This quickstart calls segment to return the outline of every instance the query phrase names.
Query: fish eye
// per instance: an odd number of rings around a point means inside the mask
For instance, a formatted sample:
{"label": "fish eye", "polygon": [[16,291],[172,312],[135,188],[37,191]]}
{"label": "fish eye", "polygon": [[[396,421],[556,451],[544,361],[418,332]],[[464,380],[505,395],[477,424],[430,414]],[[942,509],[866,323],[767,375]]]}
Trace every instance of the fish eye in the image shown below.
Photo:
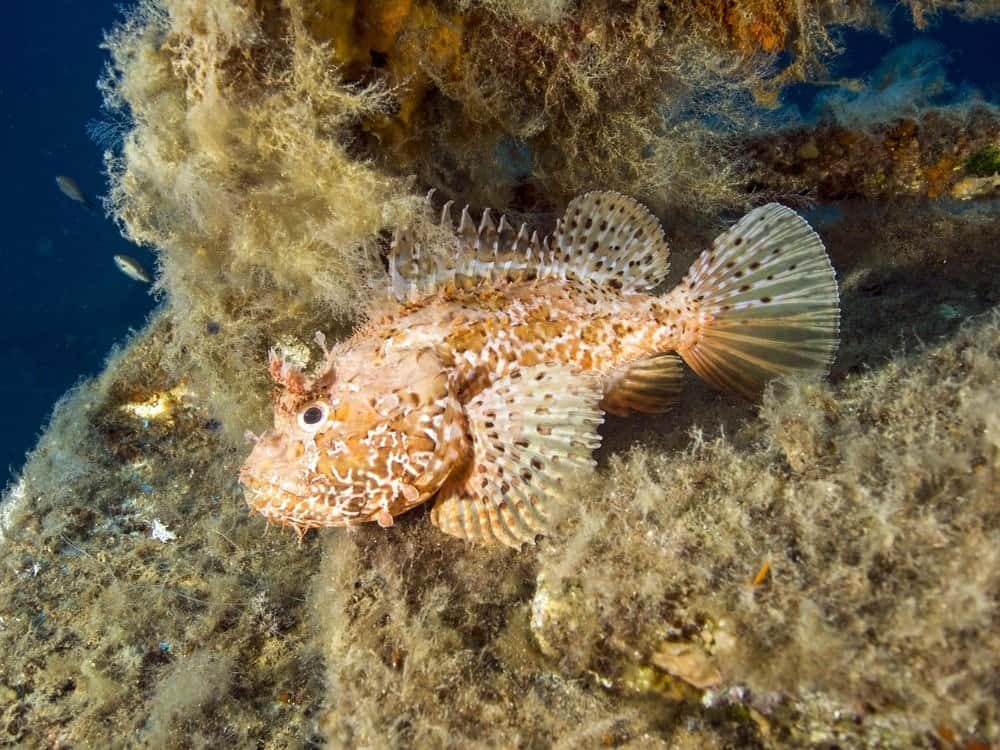
{"label": "fish eye", "polygon": [[298,420],[301,427],[307,431],[313,431],[326,420],[328,410],[326,405],[321,403],[315,403],[300,412]]}

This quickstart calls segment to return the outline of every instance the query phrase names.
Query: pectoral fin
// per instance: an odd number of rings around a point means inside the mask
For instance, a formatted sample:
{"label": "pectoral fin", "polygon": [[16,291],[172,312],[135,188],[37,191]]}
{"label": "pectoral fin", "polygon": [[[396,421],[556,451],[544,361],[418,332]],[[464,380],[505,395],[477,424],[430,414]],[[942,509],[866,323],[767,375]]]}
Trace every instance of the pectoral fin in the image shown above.
{"label": "pectoral fin", "polygon": [[516,548],[547,530],[554,505],[564,493],[567,480],[593,468],[592,451],[601,444],[597,428],[604,421],[598,406],[603,394],[599,379],[561,366],[543,365],[517,370],[494,383],[464,406],[472,437],[473,455],[465,471],[447,482],[440,491],[431,515],[432,522],[447,534],[480,543],[500,543]]}

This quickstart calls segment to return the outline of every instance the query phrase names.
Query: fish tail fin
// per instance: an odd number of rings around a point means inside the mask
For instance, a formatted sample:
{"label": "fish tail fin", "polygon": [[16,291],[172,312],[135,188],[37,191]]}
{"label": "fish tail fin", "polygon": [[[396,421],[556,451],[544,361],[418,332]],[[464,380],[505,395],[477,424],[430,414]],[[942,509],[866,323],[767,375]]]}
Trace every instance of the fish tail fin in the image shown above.
{"label": "fish tail fin", "polygon": [[693,324],[677,351],[694,371],[714,386],[755,400],[769,380],[784,375],[826,375],[839,347],[839,297],[835,274],[821,239],[801,216],[787,207],[774,203],[754,209],[714,241],[712,248],[701,255],[678,288],[665,298],[669,307],[686,312]]}

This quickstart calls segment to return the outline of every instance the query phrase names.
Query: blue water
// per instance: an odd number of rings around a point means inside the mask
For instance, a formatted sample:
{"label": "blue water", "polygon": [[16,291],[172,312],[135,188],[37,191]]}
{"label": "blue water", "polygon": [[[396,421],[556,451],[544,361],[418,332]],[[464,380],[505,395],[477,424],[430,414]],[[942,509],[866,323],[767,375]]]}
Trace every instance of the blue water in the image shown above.
{"label": "blue water", "polygon": [[[53,183],[56,174],[70,175],[94,200],[105,191],[101,150],[88,136],[85,123],[100,116],[100,99],[95,84],[107,58],[99,46],[103,34],[120,16],[117,2],[58,0],[45,3],[9,3],[5,8],[2,80],[5,176],[3,194],[5,240],[1,248],[4,272],[0,278],[0,350],[6,366],[0,370],[0,470],[16,471],[34,442],[55,400],[81,378],[98,373],[113,342],[124,340],[131,327],[140,327],[155,304],[146,286],[129,279],[117,270],[110,259],[116,253],[131,254],[152,270],[152,254],[128,244],[101,211],[91,213],[62,195]],[[893,40],[870,32],[844,32],[847,53],[832,67],[831,77],[876,77],[888,52],[916,40],[940,44],[936,65],[912,66],[930,77],[944,74],[950,87],[945,95],[952,102],[975,90],[986,99],[1000,100],[1000,74],[994,60],[1000,33],[1000,23],[966,23],[950,18],[923,33],[915,34],[904,11],[897,8],[892,16]],[[801,86],[790,92],[786,103],[807,118],[816,117],[823,98],[831,95],[831,87]],[[913,54],[926,54],[928,47],[915,46]],[[909,63],[905,60],[895,68],[905,71]]]}
{"label": "blue water", "polygon": [[839,38],[846,52],[829,63],[828,77],[832,82],[841,79],[863,79],[869,82],[871,89],[858,92],[841,89],[835,86],[801,83],[789,87],[782,93],[785,109],[808,121],[814,121],[845,107],[855,110],[869,101],[872,112],[884,117],[892,99],[901,107],[907,104],[934,106],[953,104],[978,98],[995,104],[1000,102],[1000,67],[996,63],[997,47],[1000,43],[1000,22],[968,22],[952,15],[942,15],[928,28],[918,31],[913,26],[908,12],[896,6],[889,17],[890,36],[871,30],[844,29]]}
{"label": "blue water", "polygon": [[153,256],[127,242],[99,207],[93,214],[64,196],[53,182],[57,174],[70,175],[93,200],[106,191],[101,151],[88,137],[84,123],[99,114],[100,98],[95,83],[107,56],[99,47],[103,32],[120,17],[115,2],[59,0],[45,3],[10,3],[5,6],[2,82],[4,241],[1,248],[4,271],[0,278],[0,356],[6,365],[0,373],[0,471],[17,470],[34,444],[54,401],[82,377],[98,373],[113,343],[124,339],[130,326],[140,327],[155,303],[144,286],[118,272],[111,259],[115,253],[129,253],[151,268]]}

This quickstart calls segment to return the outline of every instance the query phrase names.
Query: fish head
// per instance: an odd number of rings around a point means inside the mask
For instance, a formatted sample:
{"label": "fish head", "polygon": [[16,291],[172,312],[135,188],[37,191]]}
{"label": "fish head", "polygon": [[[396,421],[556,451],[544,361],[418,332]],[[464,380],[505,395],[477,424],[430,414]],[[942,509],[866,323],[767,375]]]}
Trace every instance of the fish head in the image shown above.
{"label": "fish head", "polygon": [[461,406],[452,393],[446,373],[432,351],[408,352],[381,362],[347,368],[349,376],[338,377],[331,363],[314,378],[272,353],[270,372],[277,385],[274,397],[275,427],[255,439],[255,444],[239,475],[249,507],[269,520],[292,527],[300,534],[313,527],[348,526],[370,521],[391,526],[393,517],[417,506],[433,495],[469,452]]}

